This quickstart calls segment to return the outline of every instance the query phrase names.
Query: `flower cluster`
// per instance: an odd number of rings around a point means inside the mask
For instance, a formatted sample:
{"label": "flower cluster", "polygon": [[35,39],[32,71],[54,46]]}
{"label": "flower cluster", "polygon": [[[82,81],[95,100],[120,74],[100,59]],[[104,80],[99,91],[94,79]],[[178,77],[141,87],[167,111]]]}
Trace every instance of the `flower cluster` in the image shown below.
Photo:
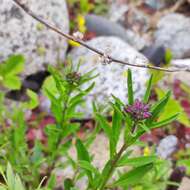
{"label": "flower cluster", "polygon": [[78,84],[80,80],[81,76],[80,74],[76,72],[71,72],[73,73],[69,73],[66,75],[66,79],[68,83],[73,84]]}
{"label": "flower cluster", "polygon": [[139,120],[143,120],[148,118],[151,117],[151,113],[149,111],[149,105],[145,104],[138,99],[136,99],[133,105],[129,105],[124,108],[124,111],[130,114],[134,119]]}

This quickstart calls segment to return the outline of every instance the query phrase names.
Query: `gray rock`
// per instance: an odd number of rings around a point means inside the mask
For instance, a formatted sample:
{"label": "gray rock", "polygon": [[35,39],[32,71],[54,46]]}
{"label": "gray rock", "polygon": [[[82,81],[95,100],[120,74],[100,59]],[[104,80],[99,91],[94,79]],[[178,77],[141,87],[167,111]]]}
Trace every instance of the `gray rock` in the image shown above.
{"label": "gray rock", "polygon": [[164,8],[166,5],[166,1],[164,0],[146,0],[145,3],[147,4],[152,8],[158,10]]}
{"label": "gray rock", "polygon": [[107,19],[101,16],[98,16],[93,14],[89,14],[85,16],[86,26],[89,31],[95,32],[98,36],[116,36],[122,38],[120,39],[125,39],[126,37],[126,32],[125,28],[118,24],[114,22],[110,21]]}
{"label": "gray rock", "polygon": [[[44,69],[47,64],[55,65],[58,60],[64,60],[67,47],[67,41],[61,37],[40,24],[25,13],[17,6],[13,2],[12,0],[0,0],[0,45],[0,62],[5,59],[12,54],[23,54],[26,59],[26,66],[23,75],[28,75]],[[26,2],[28,7],[29,7],[37,14],[50,22],[54,24],[58,27],[63,31],[67,33],[69,32],[69,24],[68,13],[65,0],[41,0],[36,2],[35,0],[27,0]]]}
{"label": "gray rock", "polygon": [[88,14],[90,15],[86,15],[85,19],[86,23],[86,28],[87,26],[88,31],[95,32],[97,36],[115,36],[120,38],[128,43],[134,47],[138,50],[141,50],[145,45],[146,44],[143,38],[136,34],[131,30],[127,30],[121,25],[117,23],[111,21],[101,16],[94,15],[92,14]]}
{"label": "gray rock", "polygon": [[163,17],[159,22],[157,26],[157,31],[156,31],[154,36],[156,45],[163,45],[167,48],[169,48],[172,50],[174,58],[181,58],[190,51],[190,19],[180,14],[174,13],[173,14],[169,14]]}
{"label": "gray rock", "polygon": [[123,4],[125,3],[118,3],[117,1],[113,1],[111,4],[108,14],[109,20],[110,20],[114,22],[123,23],[125,19],[125,15],[124,17],[125,14],[128,10],[129,9],[127,3]]}
{"label": "gray rock", "polygon": [[177,137],[173,135],[170,135],[161,140],[157,148],[157,155],[164,159],[168,158],[172,155],[171,154],[175,152],[177,148],[178,141]]}
{"label": "gray rock", "polygon": [[144,48],[141,52],[143,55],[147,57],[147,60],[148,58],[150,62],[156,66],[159,66],[165,63],[165,59],[166,49],[162,46],[158,46],[150,45],[152,46],[148,46]]}
{"label": "gray rock", "polygon": [[[81,58],[84,61],[80,68],[80,73],[85,73],[92,69],[96,68],[96,72],[100,75],[95,79],[96,85],[95,87],[87,98],[87,103],[88,109],[85,109],[90,113],[92,112],[91,105],[92,101],[96,100],[96,101],[101,104],[109,101],[112,93],[113,94],[118,97],[123,101],[127,103],[127,79],[124,75],[129,67],[126,65],[122,65],[117,63],[113,63],[106,65],[101,64],[100,57],[96,54],[83,47],[77,47],[72,50],[71,56],[75,65]],[[118,38],[114,37],[98,37],[86,42],[90,45],[98,49],[103,51],[112,56],[118,59],[129,61],[129,63],[146,64],[146,58],[129,45]],[[132,68],[133,73],[134,89],[136,98],[142,97],[143,93],[144,95],[146,81],[149,77],[146,69],[138,68]]]}
{"label": "gray rock", "polygon": [[136,49],[138,50],[142,50],[145,46],[151,44],[148,42],[142,37],[136,33],[131,30],[126,30],[126,36],[125,41],[127,42]]}
{"label": "gray rock", "polygon": [[120,39],[125,39],[126,37],[126,32],[125,28],[121,26],[121,25],[114,22],[110,21],[107,19],[101,16],[98,16],[93,14],[89,14],[85,16],[86,26],[89,31],[95,32],[97,36],[116,36],[122,38]]}

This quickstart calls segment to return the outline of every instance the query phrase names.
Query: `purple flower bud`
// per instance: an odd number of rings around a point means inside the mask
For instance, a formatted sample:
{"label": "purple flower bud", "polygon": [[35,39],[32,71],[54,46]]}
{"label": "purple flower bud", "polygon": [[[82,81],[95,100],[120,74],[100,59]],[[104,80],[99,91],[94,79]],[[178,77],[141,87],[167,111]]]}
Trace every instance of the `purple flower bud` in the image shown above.
{"label": "purple flower bud", "polygon": [[147,119],[151,117],[151,113],[149,111],[149,105],[147,104],[145,104],[138,99],[136,99],[133,105],[129,105],[124,108],[124,111],[130,114],[134,119],[141,120]]}

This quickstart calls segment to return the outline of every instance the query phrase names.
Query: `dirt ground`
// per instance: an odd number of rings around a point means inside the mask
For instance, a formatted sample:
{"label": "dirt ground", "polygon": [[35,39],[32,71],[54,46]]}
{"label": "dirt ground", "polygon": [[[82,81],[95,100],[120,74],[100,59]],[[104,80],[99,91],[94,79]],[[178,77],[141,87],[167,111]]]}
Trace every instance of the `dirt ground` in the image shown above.
{"label": "dirt ground", "polygon": [[185,176],[180,187],[178,190],[190,190],[190,179],[186,177]]}

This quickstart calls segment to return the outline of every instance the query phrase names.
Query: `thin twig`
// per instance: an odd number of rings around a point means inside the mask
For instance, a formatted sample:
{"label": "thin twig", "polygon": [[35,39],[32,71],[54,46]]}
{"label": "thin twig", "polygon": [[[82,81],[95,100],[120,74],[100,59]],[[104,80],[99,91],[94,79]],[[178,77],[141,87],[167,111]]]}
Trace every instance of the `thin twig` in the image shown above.
{"label": "thin twig", "polygon": [[21,0],[13,0],[15,3],[29,15],[39,22],[44,25],[48,28],[57,33],[63,37],[64,37],[68,39],[78,43],[83,46],[97,54],[108,59],[109,59],[109,63],[114,62],[134,67],[144,68],[149,69],[162,71],[169,72],[179,72],[183,71],[190,72],[190,68],[186,68],[178,69],[179,68],[172,69],[168,69],[154,66],[146,65],[133,64],[122,60],[117,59],[111,56],[106,54],[106,53],[95,48],[89,45],[82,40],[75,37],[71,35],[65,33],[61,31],[61,30],[50,24],[46,21],[37,15],[32,11],[23,3],[22,4]]}

